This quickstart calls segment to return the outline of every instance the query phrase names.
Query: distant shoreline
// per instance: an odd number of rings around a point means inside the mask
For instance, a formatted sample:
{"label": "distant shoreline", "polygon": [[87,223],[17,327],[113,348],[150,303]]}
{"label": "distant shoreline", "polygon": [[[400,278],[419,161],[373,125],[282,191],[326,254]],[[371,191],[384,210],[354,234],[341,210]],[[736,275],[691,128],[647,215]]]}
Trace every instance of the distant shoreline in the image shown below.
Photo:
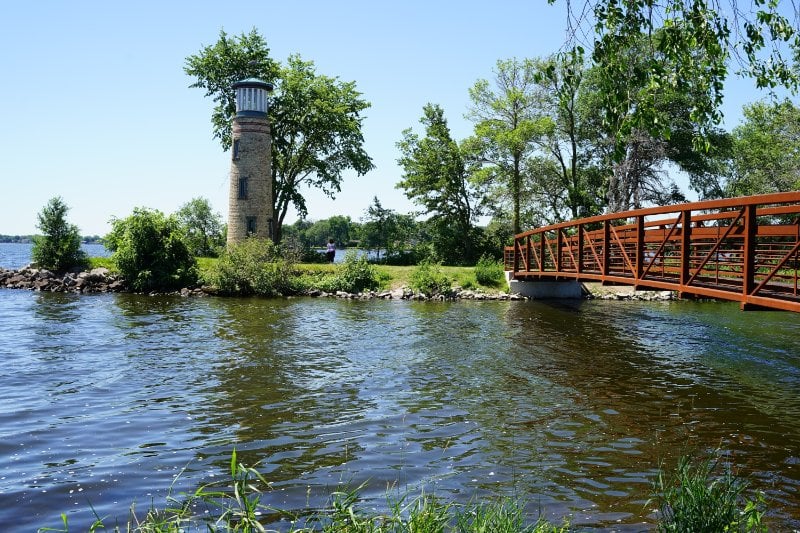
{"label": "distant shoreline", "polygon": [[[0,243],[7,244],[29,244],[33,242],[34,235],[10,235],[0,234]],[[91,236],[82,236],[81,239],[82,244],[102,244],[102,237],[96,235]]]}

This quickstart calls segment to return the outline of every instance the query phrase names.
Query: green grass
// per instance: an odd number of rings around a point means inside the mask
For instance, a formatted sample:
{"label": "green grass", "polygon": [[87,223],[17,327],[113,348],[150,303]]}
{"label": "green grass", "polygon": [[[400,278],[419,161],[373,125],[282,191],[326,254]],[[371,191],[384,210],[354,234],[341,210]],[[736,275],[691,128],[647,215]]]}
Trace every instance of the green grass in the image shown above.
{"label": "green grass", "polygon": [[87,259],[89,263],[88,267],[89,269],[100,268],[106,268],[113,272],[117,272],[115,264],[110,257],[91,257]]}
{"label": "green grass", "polygon": [[674,472],[668,474],[661,469],[655,484],[653,501],[658,504],[660,515],[658,531],[673,532],[715,533],[724,531],[739,532],[761,532],[767,529],[762,524],[762,518],[766,508],[763,493],[757,492],[752,500],[748,497],[748,482],[734,473],[730,464],[723,462],[721,454],[718,453],[697,459],[681,457]]}
{"label": "green grass", "polygon": [[[477,281],[474,267],[454,266],[441,266],[440,271],[453,280],[453,285],[468,289],[478,289],[490,292],[495,292],[504,288],[502,282],[499,287],[495,284],[482,284]],[[410,286],[412,274],[417,266],[374,265],[381,285],[381,289],[389,290]],[[299,263],[294,266],[299,276],[305,276],[307,280],[321,279],[327,276],[334,275],[340,267],[340,264],[321,263]],[[199,271],[202,279],[207,279],[207,273],[216,265],[218,258],[197,258]]]}

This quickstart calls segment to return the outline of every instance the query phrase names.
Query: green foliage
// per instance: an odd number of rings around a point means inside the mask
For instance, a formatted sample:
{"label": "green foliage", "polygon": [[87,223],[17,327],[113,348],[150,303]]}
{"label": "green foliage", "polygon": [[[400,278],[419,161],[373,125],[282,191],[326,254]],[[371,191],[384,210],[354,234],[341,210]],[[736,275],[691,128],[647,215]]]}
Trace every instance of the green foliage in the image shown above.
{"label": "green foliage", "polygon": [[524,163],[536,148],[533,141],[544,135],[554,127],[552,121],[536,112],[539,102],[536,85],[536,63],[531,59],[518,60],[499,60],[494,71],[495,76],[493,84],[486,80],[480,80],[469,90],[472,106],[468,116],[475,123],[474,136],[467,141],[466,149],[472,152],[483,165],[475,176],[479,183],[486,185],[499,184],[512,203],[511,210],[514,234],[521,232],[521,206],[523,197]]}
{"label": "green foliage", "polygon": [[88,269],[101,268],[106,268],[110,271],[116,271],[116,265],[111,257],[89,257],[87,267]]}
{"label": "green foliage", "polygon": [[64,271],[75,266],[84,267],[87,261],[85,254],[81,249],[81,242],[78,226],[67,223],[66,214],[69,209],[60,197],[55,197],[50,199],[46,205],[38,215],[38,222],[37,227],[43,235],[33,237],[32,259],[41,267],[58,272]]}
{"label": "green foliage", "polygon": [[503,263],[492,258],[486,255],[482,255],[475,267],[475,276],[478,283],[488,286],[496,286],[502,281],[504,273],[504,267]]}
{"label": "green foliage", "polygon": [[475,245],[472,234],[474,217],[480,214],[478,189],[469,182],[470,175],[477,169],[477,161],[468,159],[468,153],[453,140],[442,109],[437,105],[427,104],[423,109],[423,117],[419,120],[425,127],[425,137],[421,138],[410,129],[403,130],[403,139],[396,144],[402,153],[398,162],[404,170],[403,179],[396,185],[405,191],[406,196],[424,209],[432,221],[451,228],[452,238],[438,244],[441,256],[446,252],[468,262],[473,259]]}
{"label": "green foliage", "polygon": [[800,109],[788,100],[774,103],[757,102],[744,107],[744,123],[733,130],[733,162],[730,175],[726,184],[726,193],[731,196],[751,195],[796,190],[800,190]]}
{"label": "green foliage", "polygon": [[270,51],[264,39],[254,27],[249,33],[231,37],[223,30],[220,30],[219,39],[215,44],[204,47],[198,54],[187,57],[183,72],[197,80],[189,87],[206,89],[205,97],[211,97],[215,104],[212,114],[213,136],[219,140],[224,150],[230,150],[232,125],[230,118],[235,114],[235,92],[231,86],[236,82],[248,78],[257,78],[269,81],[275,80],[278,76],[280,65],[268,56]]}
{"label": "green foliage", "polygon": [[282,224],[289,207],[293,206],[301,217],[308,215],[305,200],[301,192],[304,186],[316,187],[332,198],[339,191],[343,172],[351,169],[361,176],[373,168],[372,161],[363,148],[362,112],[370,106],[356,89],[355,82],[344,82],[336,78],[317,74],[313,62],[303,60],[297,55],[290,56],[284,66],[270,58],[267,43],[254,28],[250,33],[230,38],[222,30],[217,43],[186,59],[185,72],[197,80],[191,87],[204,88],[217,104],[212,116],[214,134],[226,151],[231,145],[231,127],[229,117],[235,113],[233,82],[255,76],[276,83],[276,91],[270,103],[272,144],[273,206],[276,218],[274,230],[275,243],[282,241]]}
{"label": "green foliage", "polygon": [[349,216],[332,216],[332,217],[314,222],[304,230],[304,236],[306,241],[313,246],[324,247],[331,237],[338,246],[346,246],[351,240],[355,238],[356,228]]}
{"label": "green foliage", "polygon": [[409,280],[409,284],[412,289],[427,296],[446,295],[450,293],[452,285],[451,279],[442,272],[440,264],[427,261],[422,261],[412,272]]}
{"label": "green foliage", "polygon": [[293,290],[291,283],[294,262],[281,253],[281,248],[268,240],[249,238],[244,241],[230,247],[222,254],[209,274],[209,282],[223,294],[232,295],[252,295],[277,296],[290,294]]}
{"label": "green foliage", "polygon": [[[616,142],[615,161],[622,159],[628,136],[638,129],[660,139],[669,139],[672,125],[664,120],[656,105],[666,91],[692,95],[690,118],[695,125],[694,142],[699,149],[707,149],[714,126],[720,122],[724,83],[728,75],[731,55],[740,61],[744,73],[754,78],[759,88],[787,87],[796,91],[800,78],[791,58],[800,51],[798,28],[782,13],[793,13],[789,2],[759,0],[746,9],[731,0],[727,11],[718,4],[707,0],[692,1],[670,0],[662,3],[634,0],[597,0],[594,5],[596,39],[593,58],[600,71],[600,88],[605,126]],[[631,54],[632,46],[644,36],[647,42],[636,58]],[[631,80],[636,94],[631,99]]]}
{"label": "green foliage", "polygon": [[167,217],[159,211],[136,207],[129,217],[122,219],[112,219],[112,232],[103,239],[106,247],[113,252],[112,258],[119,272],[131,288],[137,291],[172,290],[193,285],[197,280],[196,262],[185,245],[179,223],[174,216]]}
{"label": "green foliage", "polygon": [[378,261],[381,261],[381,251],[386,255],[382,258],[386,259],[408,248],[416,224],[410,215],[401,215],[390,209],[384,208],[377,197],[373,197],[373,203],[368,207],[361,230],[361,243],[364,248],[377,251]]}
{"label": "green foliage", "polygon": [[654,499],[657,503],[661,514],[658,526],[658,531],[673,532],[681,532],[714,533],[724,531],[739,531],[756,532],[767,531],[761,521],[766,507],[762,494],[758,493],[755,500],[748,500],[745,494],[748,488],[747,482],[733,473],[730,466],[722,463],[721,457],[717,455],[693,462],[690,457],[682,457],[679,461],[675,473],[668,476],[661,470],[654,488]]}
{"label": "green foliage", "polygon": [[535,60],[536,104],[534,111],[542,121],[549,121],[551,125],[542,135],[533,139],[538,148],[536,156],[525,160],[525,169],[529,182],[527,195],[534,200],[523,217],[532,221],[542,220],[549,223],[598,214],[602,211],[604,190],[608,169],[604,168],[602,155],[605,143],[598,126],[596,106],[586,104],[586,95],[591,93],[591,87],[586,81],[588,73],[582,48],[576,48],[548,58]]}
{"label": "green foliage", "polygon": [[355,252],[348,252],[343,262],[336,266],[336,270],[333,275],[327,275],[309,288],[317,288],[326,292],[334,292],[341,291],[349,293],[360,293],[366,291],[379,289],[381,281],[380,277],[374,265],[369,264],[365,256],[358,257]]}
{"label": "green foliage", "polygon": [[185,242],[191,254],[197,257],[216,257],[220,248],[225,245],[223,238],[223,224],[221,214],[213,212],[212,208],[208,200],[198,196],[180,207],[176,214],[183,233]]}
{"label": "green foliage", "polygon": [[525,525],[526,520],[523,512],[523,508],[519,503],[507,500],[493,503],[481,503],[456,514],[456,530],[462,532],[503,533],[567,533],[570,526],[566,523],[561,526],[554,526],[541,517],[533,524]]}

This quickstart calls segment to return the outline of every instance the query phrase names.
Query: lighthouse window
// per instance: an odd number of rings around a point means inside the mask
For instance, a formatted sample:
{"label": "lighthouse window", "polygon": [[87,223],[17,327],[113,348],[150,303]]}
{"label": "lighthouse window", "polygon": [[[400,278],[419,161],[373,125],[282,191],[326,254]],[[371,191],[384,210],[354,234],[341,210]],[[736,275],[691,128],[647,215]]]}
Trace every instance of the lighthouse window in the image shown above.
{"label": "lighthouse window", "polygon": [[238,184],[238,199],[248,199],[248,177],[240,177]]}
{"label": "lighthouse window", "polygon": [[252,217],[246,217],[246,231],[248,235],[251,235],[256,233],[256,217],[250,216]]}
{"label": "lighthouse window", "polygon": [[233,142],[232,153],[232,159],[234,160],[238,160],[239,158],[239,139],[235,139]]}

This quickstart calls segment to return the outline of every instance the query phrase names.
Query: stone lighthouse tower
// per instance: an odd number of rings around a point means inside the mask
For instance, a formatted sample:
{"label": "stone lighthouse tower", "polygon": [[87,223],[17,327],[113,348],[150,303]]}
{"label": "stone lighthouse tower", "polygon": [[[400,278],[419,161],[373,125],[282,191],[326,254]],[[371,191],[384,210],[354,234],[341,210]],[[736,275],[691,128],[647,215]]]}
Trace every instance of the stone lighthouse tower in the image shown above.
{"label": "stone lighthouse tower", "polygon": [[267,110],[267,94],[273,89],[273,85],[258,79],[252,78],[236,82],[233,86],[236,92],[236,114],[233,119],[232,132],[232,158],[231,165],[227,241],[228,246],[242,241],[249,236],[261,238],[272,238],[274,217],[272,199],[273,192],[271,170],[271,138]]}

